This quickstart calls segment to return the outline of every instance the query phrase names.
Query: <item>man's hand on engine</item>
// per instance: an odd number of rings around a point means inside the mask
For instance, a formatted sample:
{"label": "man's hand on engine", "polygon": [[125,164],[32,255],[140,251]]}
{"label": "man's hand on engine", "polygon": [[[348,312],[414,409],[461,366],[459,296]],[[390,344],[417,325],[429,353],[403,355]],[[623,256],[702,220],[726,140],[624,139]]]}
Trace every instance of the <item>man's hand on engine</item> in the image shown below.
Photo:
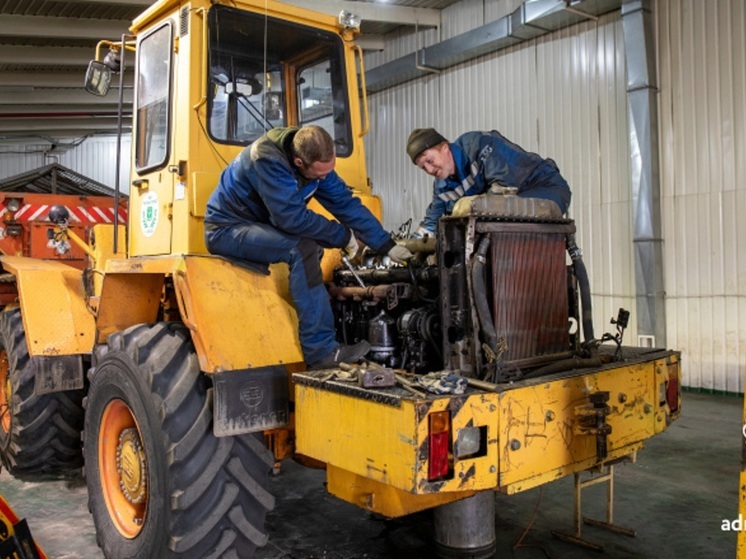
{"label": "man's hand on engine", "polygon": [[359,249],[359,245],[352,230],[350,230],[350,238],[346,246],[342,249],[345,256],[349,258],[353,258],[357,253]]}
{"label": "man's hand on engine", "polygon": [[413,254],[405,247],[397,244],[389,250],[388,255],[393,261],[400,264],[405,262],[413,258]]}

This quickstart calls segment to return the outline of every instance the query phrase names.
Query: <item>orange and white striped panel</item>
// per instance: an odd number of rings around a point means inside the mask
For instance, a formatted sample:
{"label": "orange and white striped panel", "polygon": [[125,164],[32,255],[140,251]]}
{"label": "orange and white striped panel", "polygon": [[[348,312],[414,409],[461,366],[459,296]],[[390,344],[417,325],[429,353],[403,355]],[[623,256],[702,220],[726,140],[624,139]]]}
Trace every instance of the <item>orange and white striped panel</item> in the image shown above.
{"label": "orange and white striped panel", "polygon": [[[113,207],[103,207],[91,205],[86,206],[82,205],[77,206],[65,205],[70,214],[70,222],[75,222],[84,224],[113,223],[114,221],[115,212]],[[14,215],[14,220],[20,222],[43,221],[49,221],[48,216],[49,210],[52,205],[48,204],[24,204]],[[126,223],[127,219],[127,210],[124,208],[119,208],[119,223]],[[4,200],[0,206],[0,219],[3,219],[8,211]]]}

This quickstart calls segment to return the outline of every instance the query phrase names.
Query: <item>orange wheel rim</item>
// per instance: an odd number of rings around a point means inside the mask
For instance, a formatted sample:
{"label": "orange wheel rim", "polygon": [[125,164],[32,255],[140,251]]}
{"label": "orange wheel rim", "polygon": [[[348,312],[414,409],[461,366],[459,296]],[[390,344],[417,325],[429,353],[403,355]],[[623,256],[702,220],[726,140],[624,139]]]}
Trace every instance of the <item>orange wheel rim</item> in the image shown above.
{"label": "orange wheel rim", "polygon": [[140,532],[144,523],[147,506],[148,488],[147,463],[139,429],[132,411],[126,403],[117,399],[108,403],[102,415],[99,436],[98,456],[102,491],[111,520],[120,533],[125,537],[130,539],[136,537]]}
{"label": "orange wheel rim", "polygon": [[0,425],[5,433],[9,433],[11,428],[11,419],[10,404],[12,400],[12,389],[10,380],[8,356],[7,352],[4,348],[0,353]]}

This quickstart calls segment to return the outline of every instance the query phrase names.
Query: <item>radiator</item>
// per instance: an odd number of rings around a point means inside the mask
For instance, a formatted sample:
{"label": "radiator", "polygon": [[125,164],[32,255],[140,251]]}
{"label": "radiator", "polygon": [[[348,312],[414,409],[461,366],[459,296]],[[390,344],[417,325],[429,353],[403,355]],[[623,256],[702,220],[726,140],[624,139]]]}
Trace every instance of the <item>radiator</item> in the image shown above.
{"label": "radiator", "polygon": [[565,236],[560,227],[543,224],[514,224],[503,231],[491,232],[492,314],[498,339],[502,338],[507,345],[502,360],[503,365],[513,362],[565,353],[570,349],[568,317],[569,311],[566,263]]}

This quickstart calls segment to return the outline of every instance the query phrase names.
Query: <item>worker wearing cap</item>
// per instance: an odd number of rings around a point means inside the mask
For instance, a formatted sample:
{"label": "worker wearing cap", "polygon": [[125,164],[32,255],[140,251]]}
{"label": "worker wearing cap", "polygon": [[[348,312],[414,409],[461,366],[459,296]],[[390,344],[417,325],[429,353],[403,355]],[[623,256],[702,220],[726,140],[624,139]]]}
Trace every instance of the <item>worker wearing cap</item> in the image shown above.
{"label": "worker wearing cap", "polygon": [[571,199],[570,189],[554,161],[526,151],[496,131],[480,132],[467,132],[450,143],[433,128],[412,130],[407,143],[406,150],[413,163],[435,178],[433,197],[418,230],[418,235],[435,234],[438,218],[451,213],[456,203],[461,197],[482,194],[493,188],[507,187],[516,189],[518,196],[541,198],[554,201],[565,215]]}
{"label": "worker wearing cap", "polygon": [[[370,347],[366,341],[350,346],[340,345],[336,340],[331,304],[320,270],[319,248],[341,248],[350,257],[358,251],[357,235],[371,248],[397,262],[408,260],[412,255],[405,247],[396,244],[391,236],[334,171],[335,163],[334,141],[324,129],[318,126],[306,126],[301,128],[275,128],[241,152],[226,168],[208,202],[205,217],[205,242],[210,253],[262,264],[285,262],[289,267],[289,288],[298,314],[300,343],[307,366],[312,369],[335,367],[341,362],[354,362],[363,357]],[[306,205],[313,196],[340,222],[331,220],[309,209]]]}

